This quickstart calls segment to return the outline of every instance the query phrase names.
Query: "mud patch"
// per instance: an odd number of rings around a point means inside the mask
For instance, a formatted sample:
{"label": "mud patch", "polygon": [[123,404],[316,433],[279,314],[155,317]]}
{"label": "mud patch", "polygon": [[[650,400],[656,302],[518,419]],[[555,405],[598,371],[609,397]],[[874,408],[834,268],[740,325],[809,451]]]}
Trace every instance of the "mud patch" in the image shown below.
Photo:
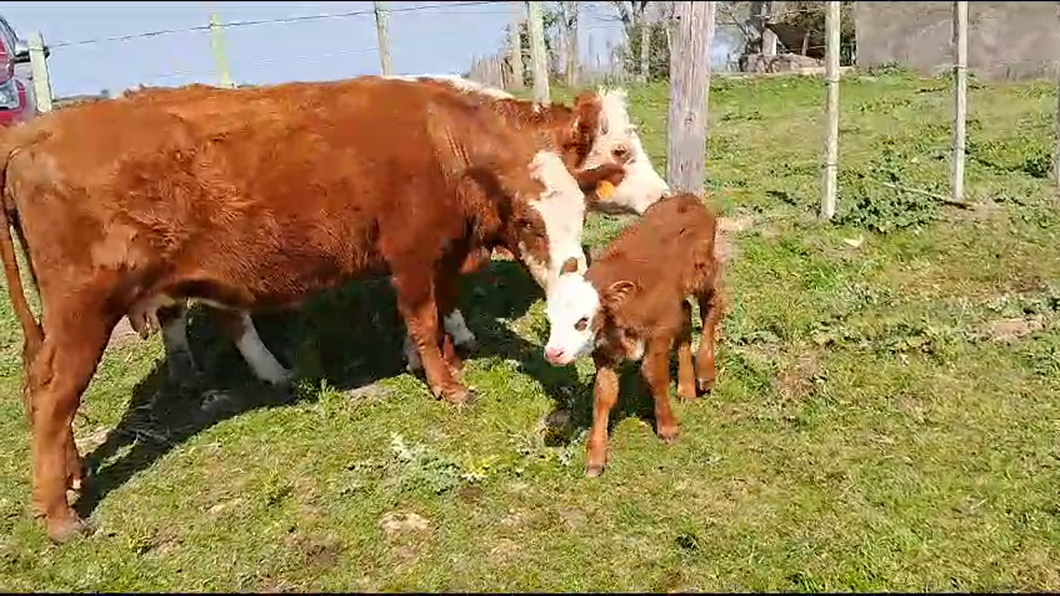
{"label": "mud patch", "polygon": [[337,563],[344,549],[342,542],[337,537],[331,536],[313,537],[294,531],[284,538],[284,542],[287,546],[297,551],[307,565],[318,569],[332,567]]}
{"label": "mud patch", "polygon": [[775,385],[782,399],[787,402],[799,402],[814,394],[817,382],[823,379],[824,371],[821,361],[821,353],[817,351],[811,351],[801,355],[790,365],[783,368],[775,381]]}
{"label": "mud patch", "polygon": [[409,513],[391,512],[381,516],[379,524],[387,538],[395,538],[402,535],[417,534],[427,533],[430,529],[430,522],[425,518],[415,513]]}

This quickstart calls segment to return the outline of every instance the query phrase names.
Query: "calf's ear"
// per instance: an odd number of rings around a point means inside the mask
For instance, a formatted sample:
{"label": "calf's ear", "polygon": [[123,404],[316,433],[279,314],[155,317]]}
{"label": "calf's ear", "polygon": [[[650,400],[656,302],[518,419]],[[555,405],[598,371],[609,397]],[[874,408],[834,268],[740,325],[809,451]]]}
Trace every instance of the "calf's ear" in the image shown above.
{"label": "calf's ear", "polygon": [[637,284],[628,280],[620,280],[611,284],[605,291],[601,297],[602,301],[606,304],[609,309],[613,309],[621,305],[638,290]]}

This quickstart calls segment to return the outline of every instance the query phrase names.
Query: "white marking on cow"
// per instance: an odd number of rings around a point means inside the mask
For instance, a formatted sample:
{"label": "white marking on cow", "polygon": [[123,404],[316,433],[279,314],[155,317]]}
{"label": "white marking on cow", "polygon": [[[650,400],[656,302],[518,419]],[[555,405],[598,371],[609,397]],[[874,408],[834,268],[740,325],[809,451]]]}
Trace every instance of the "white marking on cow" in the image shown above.
{"label": "white marking on cow", "polygon": [[236,342],[236,346],[257,377],[264,381],[275,385],[284,383],[290,379],[291,373],[281,365],[263,343],[258,334],[249,315],[245,313],[241,313],[243,325],[243,332]]}
{"label": "white marking on cow", "polygon": [[[599,293],[584,277],[581,273],[565,273],[547,291],[546,315],[550,325],[549,336],[545,349],[546,360],[556,365],[564,366],[589,353],[595,345],[595,336],[598,326],[595,321],[600,312],[601,305]],[[578,325],[582,318],[586,320],[584,325]]]}
{"label": "white marking on cow", "polygon": [[653,166],[629,117],[626,92],[622,89],[609,89],[600,88],[597,93],[602,105],[596,139],[582,167],[587,170],[608,163],[615,163],[614,151],[620,147],[627,152],[624,178],[607,202],[641,214],[656,201],[670,193],[669,187]]}
{"label": "white marking on cow", "polygon": [[187,320],[186,316],[183,312],[180,317],[175,317],[165,323],[162,330],[163,340],[166,352],[171,354],[182,352],[191,357],[190,345],[187,334]]}
{"label": "white marking on cow", "polygon": [[458,346],[464,346],[473,343],[476,339],[473,333],[467,326],[461,311],[457,308],[444,317],[444,326],[448,333],[452,336],[454,344]]}
{"label": "white marking on cow", "polygon": [[[581,244],[586,208],[583,194],[576,181],[568,171],[559,155],[549,151],[542,151],[536,154],[531,166],[531,176],[543,184],[545,189],[537,199],[529,202],[530,206],[537,211],[544,223],[549,245],[549,259],[544,286],[546,290],[559,275],[564,262],[572,256],[578,261],[578,272],[586,271],[586,258]],[[533,270],[541,265],[528,263],[532,274],[541,275]]]}
{"label": "white marking on cow", "polygon": [[514,96],[500,89],[484,85],[456,75],[439,74],[435,75],[425,74],[420,75],[391,75],[383,76],[384,79],[407,81],[408,82],[421,82],[425,80],[431,80],[448,83],[458,90],[467,93],[476,93],[497,99],[514,99]]}

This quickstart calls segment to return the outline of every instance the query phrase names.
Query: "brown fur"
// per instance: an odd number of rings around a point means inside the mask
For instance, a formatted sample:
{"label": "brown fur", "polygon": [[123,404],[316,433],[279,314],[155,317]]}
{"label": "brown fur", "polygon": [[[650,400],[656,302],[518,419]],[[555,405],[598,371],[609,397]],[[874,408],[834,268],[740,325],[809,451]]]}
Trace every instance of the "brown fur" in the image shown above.
{"label": "brown fur", "polygon": [[65,489],[80,486],[81,466],[72,435],[71,421],[117,321],[126,314],[143,327],[172,300],[203,299],[228,309],[249,310],[270,306],[291,307],[313,292],[354,276],[375,272],[388,272],[397,291],[399,309],[416,341],[432,392],[455,403],[465,403],[470,393],[455,378],[438,315],[452,308],[451,282],[470,254],[503,245],[521,259],[547,259],[548,241],[532,203],[545,187],[529,176],[528,165],[544,144],[505,125],[494,114],[440,93],[423,93],[406,83],[356,80],[327,83],[298,83],[238,90],[188,90],[145,95],[162,101],[115,100],[74,106],[11,130],[0,141],[6,207],[14,214],[36,277],[43,310],[41,331],[21,298],[10,232],[0,235],[5,272],[26,339],[27,387],[31,403],[34,502],[45,516],[50,538],[62,542],[85,527],[68,505]]}
{"label": "brown fur", "polygon": [[[669,402],[669,366],[671,350],[676,342],[678,357],[678,395],[686,399],[696,398],[697,390],[708,391],[714,386],[716,371],[714,349],[716,325],[722,313],[720,290],[720,263],[715,254],[716,216],[695,195],[679,194],[655,203],[596,258],[587,271],[586,278],[597,290],[601,298],[601,315],[594,319],[598,341],[593,357],[597,368],[594,396],[594,418],[588,446],[588,470],[593,476],[601,471],[606,460],[608,415],[618,396],[618,364],[625,360],[636,359],[638,346],[643,346],[642,373],[654,398],[657,433],[668,443],[677,437],[677,426]],[[699,351],[693,364],[691,349],[691,308],[686,297],[696,297],[704,324]]]}
{"label": "brown fur", "polygon": [[[560,151],[565,164],[578,181],[589,209],[614,213],[623,211],[597,195],[596,189],[599,183],[606,180],[617,186],[624,178],[623,161],[619,160],[588,170],[581,170],[582,165],[595,140],[600,120],[601,102],[594,92],[580,94],[573,109],[559,104],[539,106],[529,101],[498,99],[482,93],[468,92],[436,79],[424,78],[414,81],[397,81],[369,76],[355,80],[368,84],[403,85],[412,93],[439,94],[477,108],[490,110],[500,118],[506,126],[527,138],[545,142]],[[150,88],[127,92],[121,100],[140,104],[149,103],[164,109],[176,110],[182,117],[190,121],[208,120],[214,134],[226,134],[227,127],[243,125],[240,118],[231,118],[227,111],[220,111],[210,103],[231,95],[231,91],[197,84],[178,89]],[[491,253],[508,253],[501,245],[493,249],[482,247],[471,251],[459,268],[459,274],[468,274],[480,270],[488,264]],[[260,87],[252,94],[250,90],[238,90],[239,95],[247,101],[257,101],[268,92],[269,87]],[[175,365],[184,355],[169,353],[167,344],[167,358],[172,376],[181,376]],[[445,288],[442,292],[455,310],[456,288]],[[160,312],[167,317],[183,317],[183,307]],[[458,357],[449,359],[452,366],[458,370],[462,364]],[[448,315],[451,310],[442,310],[442,316]],[[239,316],[233,312],[221,316]],[[141,330],[153,328],[140,325]],[[129,319],[136,329],[137,323]],[[238,329],[233,323],[229,328]]]}

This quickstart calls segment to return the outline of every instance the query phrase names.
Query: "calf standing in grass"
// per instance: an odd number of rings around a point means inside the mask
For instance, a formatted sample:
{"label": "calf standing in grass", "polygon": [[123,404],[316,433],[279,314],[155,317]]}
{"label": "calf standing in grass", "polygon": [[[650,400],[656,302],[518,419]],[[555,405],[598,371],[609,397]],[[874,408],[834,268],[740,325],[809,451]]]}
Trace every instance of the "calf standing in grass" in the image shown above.
{"label": "calf standing in grass", "polygon": [[[722,311],[720,291],[720,262],[715,253],[716,219],[708,207],[692,194],[678,194],[655,203],[592,263],[583,277],[572,260],[566,264],[558,281],[549,291],[548,315],[551,328],[544,355],[551,364],[564,366],[591,351],[596,368],[593,421],[588,444],[587,475],[596,476],[602,472],[606,459],[609,412],[617,401],[619,385],[617,367],[623,360],[642,360],[641,370],[653,396],[657,435],[669,443],[679,434],[669,400],[669,366],[671,350],[676,341],[678,356],[678,396],[688,400],[713,388],[716,374],[714,347],[716,326]],[[703,331],[694,366],[691,348],[691,307],[686,298],[692,295],[699,301]]]}

